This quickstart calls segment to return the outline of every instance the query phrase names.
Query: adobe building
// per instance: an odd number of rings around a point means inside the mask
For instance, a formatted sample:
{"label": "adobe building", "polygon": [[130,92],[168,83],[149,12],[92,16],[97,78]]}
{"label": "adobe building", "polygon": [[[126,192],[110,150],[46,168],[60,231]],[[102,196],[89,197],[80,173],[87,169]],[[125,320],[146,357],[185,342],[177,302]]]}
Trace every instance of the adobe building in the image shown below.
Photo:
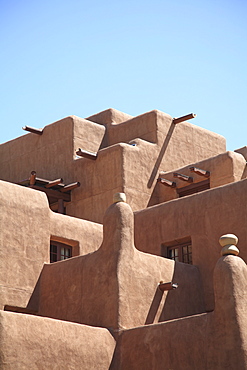
{"label": "adobe building", "polygon": [[49,369],[176,370],[247,369],[247,227],[247,173],[246,168],[247,146],[232,152],[226,151],[225,138],[192,124],[193,114],[177,118],[156,110],[134,117],[113,109],[108,109],[85,119],[70,116],[40,129],[24,127],[30,133],[0,145],[0,231],[0,368],[5,370],[22,369]]}

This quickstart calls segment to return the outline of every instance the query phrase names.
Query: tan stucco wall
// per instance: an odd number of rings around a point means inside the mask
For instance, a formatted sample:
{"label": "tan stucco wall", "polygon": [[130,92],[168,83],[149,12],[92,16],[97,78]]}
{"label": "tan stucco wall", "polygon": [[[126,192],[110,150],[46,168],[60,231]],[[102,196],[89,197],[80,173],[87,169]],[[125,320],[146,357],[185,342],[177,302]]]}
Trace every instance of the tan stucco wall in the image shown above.
{"label": "tan stucco wall", "polygon": [[135,213],[135,244],[138,249],[153,254],[160,255],[161,251],[161,244],[166,243],[173,242],[177,240],[190,237],[192,242],[192,246],[193,264],[197,265],[202,275],[207,310],[213,309],[214,303],[213,295],[212,272],[219,255],[220,245],[215,245],[215,241],[222,235],[230,232],[239,236],[239,244],[242,258],[247,262],[247,235],[245,226],[247,215],[246,203],[247,191],[247,180],[241,180],[241,181],[209,190],[196,194],[166,202]]}
{"label": "tan stucco wall", "polygon": [[124,331],[120,335],[110,370],[135,369],[150,369],[163,370],[178,369],[189,370],[194,369],[199,370],[246,369],[247,365],[246,321],[247,293],[246,285],[247,279],[247,269],[245,264],[239,257],[231,256],[226,256],[219,259],[216,266],[214,275],[216,300],[214,312],[189,317],[157,324],[145,326]]}
{"label": "tan stucco wall", "polygon": [[1,206],[0,221],[0,255],[0,262],[1,266],[0,271],[1,293],[0,299],[1,307],[5,304],[25,306],[33,290],[44,262],[48,262],[49,258],[49,244],[50,240],[49,229],[49,209],[47,200],[45,195],[40,192],[36,192],[19,186],[1,181],[0,184],[0,202]]}
{"label": "tan stucco wall", "polygon": [[0,145],[0,178],[7,181],[16,182],[16,183],[28,178],[32,170],[37,171],[37,176],[45,179],[52,180],[62,177],[65,183],[80,181],[74,175],[73,171],[71,171],[73,159],[75,158],[75,152],[79,147],[85,150],[93,152],[98,150],[104,135],[105,127],[75,116],[71,116],[44,127],[42,136],[31,133],[22,136],[16,139]]}
{"label": "tan stucco wall", "polygon": [[[126,328],[188,315],[204,311],[204,306],[200,276],[197,267],[175,262],[171,260],[143,253],[136,250],[133,243],[133,214],[129,205],[122,203],[110,205],[104,217],[104,237],[102,245],[98,250],[91,254],[74,258],[44,266],[40,281],[40,297],[39,314],[45,316],[92,325],[107,327],[117,333],[119,329]],[[179,288],[174,291],[162,294],[157,286],[161,280],[165,282],[173,281],[179,284]]]}
{"label": "tan stucco wall", "polygon": [[1,207],[0,220],[0,279],[1,285],[0,306],[9,305],[20,306],[25,307],[32,293],[41,271],[44,263],[49,263],[50,243],[50,239],[63,241],[76,248],[76,254],[85,254],[94,251],[99,248],[102,240],[102,225],[92,223],[87,221],[53,213],[49,208],[47,199],[44,193],[20,186],[2,181],[0,181],[0,203]]}
{"label": "tan stucco wall", "polygon": [[[160,169],[167,171],[197,161],[213,156],[225,151],[225,139],[221,136],[208,131],[187,122],[183,122],[176,125],[172,123],[172,117],[162,112],[154,110],[133,118],[123,113],[112,110],[109,110],[88,118],[100,122],[98,124],[91,121],[72,116],[63,119],[45,127],[42,135],[28,134],[0,146],[0,178],[7,181],[16,182],[29,178],[31,171],[35,170],[38,176],[52,181],[57,178],[63,178],[64,183],[69,183],[77,181],[81,182],[81,187],[73,190],[71,196],[71,203],[66,205],[67,214],[76,217],[102,223],[105,210],[110,204],[114,192],[126,192],[129,203],[135,212],[148,206]],[[85,158],[79,158],[74,154],[78,148],[93,152],[97,152],[101,145],[102,141],[107,143],[107,147],[99,151],[97,159],[93,161]],[[127,144],[134,141],[136,145]]]}
{"label": "tan stucco wall", "polygon": [[157,183],[151,197],[150,203],[153,205],[168,201],[180,197],[176,191],[191,184],[178,178],[174,178],[173,173],[177,172],[193,178],[193,184],[199,183],[207,178],[189,170],[191,166],[210,172],[210,188],[216,187],[241,180],[246,169],[246,161],[244,157],[237,153],[229,151],[218,155],[199,162],[189,164],[184,167],[175,169],[175,167],[172,172],[161,171],[159,175],[162,178],[176,183],[176,188],[173,188]]}
{"label": "tan stucco wall", "polygon": [[42,370],[55,369],[83,369],[87,370],[98,369],[107,370],[110,365],[115,346],[115,341],[110,333],[105,329],[101,328],[97,328],[28,315],[0,311],[0,368],[3,370],[23,369],[28,370],[44,369]]}

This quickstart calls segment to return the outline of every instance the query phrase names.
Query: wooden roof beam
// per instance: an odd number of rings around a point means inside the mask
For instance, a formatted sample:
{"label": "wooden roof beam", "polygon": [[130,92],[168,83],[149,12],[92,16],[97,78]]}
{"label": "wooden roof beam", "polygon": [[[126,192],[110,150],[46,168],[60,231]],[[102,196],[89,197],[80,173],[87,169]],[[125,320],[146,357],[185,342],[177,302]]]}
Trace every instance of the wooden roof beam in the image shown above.
{"label": "wooden roof beam", "polygon": [[83,150],[80,148],[78,148],[77,152],[76,150],[76,155],[89,159],[96,160],[97,158],[97,153],[93,152],[88,152],[90,151]]}
{"label": "wooden roof beam", "polygon": [[[62,192],[59,190],[48,189],[44,187],[35,185],[31,185],[30,188],[44,192],[50,198],[61,199],[67,202],[70,202],[71,200],[70,194],[66,194],[65,192],[69,190],[64,190],[66,191]],[[61,190],[63,190],[62,188]]]}
{"label": "wooden roof beam", "polygon": [[160,290],[164,292],[165,291],[173,290],[178,288],[178,284],[177,283],[169,282],[165,283],[162,281],[161,280],[158,286]]}
{"label": "wooden roof beam", "polygon": [[61,178],[51,181],[49,181],[45,186],[46,188],[50,188],[57,185],[61,184],[63,181],[63,179]]}
{"label": "wooden roof beam", "polygon": [[176,118],[173,118],[173,123],[176,124],[192,119],[196,117],[196,114],[192,113],[188,114],[187,115]]}
{"label": "wooden roof beam", "polygon": [[74,183],[73,183],[66,185],[61,189],[60,188],[60,192],[64,192],[62,193],[69,191],[70,191],[78,187],[80,187],[80,182],[76,182]]}
{"label": "wooden roof beam", "polygon": [[189,183],[193,182],[193,178],[189,176],[185,175],[175,172],[173,174],[174,177],[180,179],[184,181],[191,182]]}
{"label": "wooden roof beam", "polygon": [[43,133],[43,129],[37,129],[29,126],[25,126],[21,128],[24,130],[35,134],[42,135]]}
{"label": "wooden roof beam", "polygon": [[207,178],[210,177],[210,171],[200,169],[192,166],[192,167],[189,168],[191,172],[193,172],[199,175],[203,176]]}
{"label": "wooden roof beam", "polygon": [[158,177],[157,182],[159,182],[164,185],[168,186],[172,188],[176,188],[176,183],[172,181],[162,178],[159,178]]}

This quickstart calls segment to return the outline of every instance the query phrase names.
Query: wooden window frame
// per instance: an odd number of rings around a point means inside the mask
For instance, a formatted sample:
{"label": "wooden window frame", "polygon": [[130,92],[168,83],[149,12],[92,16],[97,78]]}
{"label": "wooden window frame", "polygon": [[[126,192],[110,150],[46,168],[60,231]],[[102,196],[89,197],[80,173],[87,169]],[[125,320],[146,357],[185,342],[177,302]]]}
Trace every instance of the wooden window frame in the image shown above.
{"label": "wooden window frame", "polygon": [[[50,263],[52,263],[62,261],[72,257],[72,246],[69,245],[64,243],[59,242],[52,240],[50,242]],[[68,256],[64,255],[61,254],[61,250],[62,248],[66,248],[69,252],[69,254]],[[57,250],[53,254],[52,250],[52,246],[55,246]],[[57,256],[56,260],[57,261],[53,260],[52,256]],[[62,258],[63,255],[66,258]]]}
{"label": "wooden window frame", "polygon": [[[162,244],[161,249],[161,254],[162,256],[173,260],[176,262],[181,262],[189,264],[193,264],[192,253],[192,245],[191,240],[186,240],[188,241],[180,242],[174,242]],[[173,250],[177,250],[177,254],[173,256],[171,256],[171,251],[175,251]],[[184,247],[188,248],[187,249],[187,253],[184,253]],[[190,247],[190,252],[188,249],[189,245]]]}

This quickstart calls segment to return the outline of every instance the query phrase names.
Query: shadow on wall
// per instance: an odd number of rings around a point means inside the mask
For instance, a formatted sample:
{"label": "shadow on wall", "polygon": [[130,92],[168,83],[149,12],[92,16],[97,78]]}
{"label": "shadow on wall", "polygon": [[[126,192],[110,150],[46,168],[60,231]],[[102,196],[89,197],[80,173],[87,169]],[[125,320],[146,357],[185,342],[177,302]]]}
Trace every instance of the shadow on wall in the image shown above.
{"label": "shadow on wall", "polygon": [[158,318],[156,318],[164,293],[157,286],[145,323],[145,325],[154,323],[156,321],[161,322],[197,314],[205,312],[205,306],[203,296],[202,284],[200,274],[198,268],[195,266],[191,266],[190,274],[187,273],[188,265],[180,262],[175,262],[172,283],[178,283],[178,289],[168,291],[164,300],[164,305]]}
{"label": "shadow on wall", "polygon": [[161,163],[164,155],[166,151],[170,140],[172,135],[175,128],[175,124],[172,122],[164,142],[161,148],[160,152],[156,161],[153,169],[147,184],[148,188],[151,188],[154,181],[156,177]]}
{"label": "shadow on wall", "polygon": [[159,287],[157,287],[153,300],[148,313],[145,323],[145,325],[154,323],[155,318],[159,308],[164,292],[161,291]]}
{"label": "shadow on wall", "polygon": [[[205,312],[205,306],[203,294],[203,289],[201,277],[199,270],[196,266],[188,266],[195,267],[191,270],[190,274],[186,273],[188,265],[180,262],[175,262],[173,278],[172,280],[174,283],[178,283],[178,289],[174,290],[168,292],[161,314],[158,321],[160,322],[178,318],[197,314]],[[183,311],[181,315],[181,305],[183,306]]]}

